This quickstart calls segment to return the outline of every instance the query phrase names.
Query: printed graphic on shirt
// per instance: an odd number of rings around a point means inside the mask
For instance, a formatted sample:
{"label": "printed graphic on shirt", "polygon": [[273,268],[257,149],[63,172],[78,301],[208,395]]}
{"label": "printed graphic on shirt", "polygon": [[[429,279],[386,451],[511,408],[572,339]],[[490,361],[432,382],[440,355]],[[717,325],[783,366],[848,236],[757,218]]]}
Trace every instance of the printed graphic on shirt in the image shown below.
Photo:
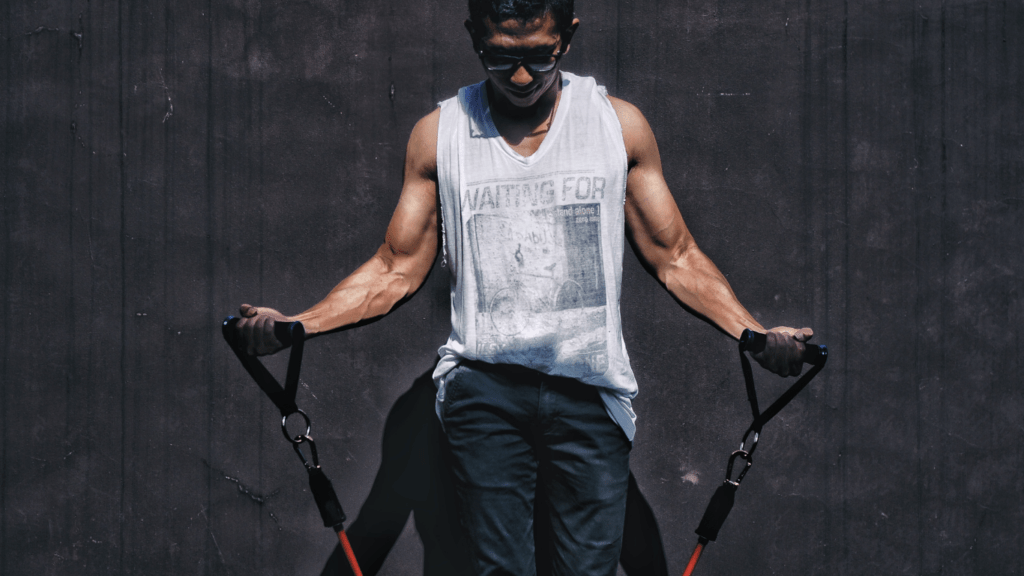
{"label": "printed graphic on shirt", "polygon": [[604,179],[598,177],[560,175],[527,182],[470,185],[463,193],[464,214],[468,214],[467,227],[477,285],[476,333],[479,357],[498,361],[528,358],[533,366],[559,366],[577,376],[603,373],[607,368],[606,296],[601,244],[601,204],[592,200],[602,200]]}

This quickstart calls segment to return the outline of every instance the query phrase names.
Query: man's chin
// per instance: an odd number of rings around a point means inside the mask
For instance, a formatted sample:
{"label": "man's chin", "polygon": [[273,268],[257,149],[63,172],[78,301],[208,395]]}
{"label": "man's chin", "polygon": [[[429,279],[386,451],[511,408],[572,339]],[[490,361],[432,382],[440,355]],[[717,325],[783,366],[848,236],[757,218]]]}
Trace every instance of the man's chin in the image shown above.
{"label": "man's chin", "polygon": [[506,90],[505,95],[507,101],[514,106],[524,108],[532,106],[536,104],[540,96],[540,92],[538,88],[535,88],[527,92],[507,91]]}

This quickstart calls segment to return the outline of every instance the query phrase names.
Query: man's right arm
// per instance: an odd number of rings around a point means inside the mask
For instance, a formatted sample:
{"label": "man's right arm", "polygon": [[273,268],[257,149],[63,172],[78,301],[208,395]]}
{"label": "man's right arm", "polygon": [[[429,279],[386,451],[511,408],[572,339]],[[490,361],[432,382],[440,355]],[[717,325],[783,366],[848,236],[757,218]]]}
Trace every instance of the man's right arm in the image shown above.
{"label": "man's right arm", "polygon": [[713,263],[698,247],[684,222],[679,209],[664,178],[656,139],[647,121],[636,107],[616,98],[610,98],[622,126],[629,168],[624,209],[628,238],[642,264],[652,273],[671,295],[688,310],[705,319],[733,338],[739,339],[744,329],[767,333],[768,343],[766,349],[753,356],[764,368],[782,376],[800,374],[805,343],[814,333],[809,327],[799,330],[783,326],[765,330],[741,304],[724,276]]}
{"label": "man's right arm", "polygon": [[405,163],[402,193],[387,230],[384,242],[372,257],[341,282],[322,301],[296,316],[286,316],[271,308],[241,305],[238,329],[250,354],[271,354],[282,347],[273,335],[274,322],[302,321],[307,335],[316,335],[365,323],[386,315],[411,296],[422,286],[436,258],[439,244],[439,222],[436,153],[438,126],[440,110],[436,109],[416,124],[409,139]]}

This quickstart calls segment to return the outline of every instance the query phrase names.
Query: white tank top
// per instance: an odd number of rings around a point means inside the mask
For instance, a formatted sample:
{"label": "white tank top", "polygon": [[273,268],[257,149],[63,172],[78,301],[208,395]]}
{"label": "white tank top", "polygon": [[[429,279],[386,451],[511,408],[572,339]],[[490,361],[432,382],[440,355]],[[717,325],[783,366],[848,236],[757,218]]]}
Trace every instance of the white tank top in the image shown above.
{"label": "white tank top", "polygon": [[638,390],[622,338],[619,307],[624,236],[624,210],[627,161],[620,123],[604,89],[592,79],[561,72],[562,93],[551,127],[537,151],[527,158],[515,152],[499,134],[491,118],[484,82],[461,89],[458,96],[441,103],[437,150],[438,183],[442,213],[444,258],[451,271],[451,336],[439,350],[441,360],[434,373],[439,413],[444,400],[445,376],[463,359],[524,366],[552,375],[565,376],[599,387],[608,413],[632,441],[636,419],[630,403]]}

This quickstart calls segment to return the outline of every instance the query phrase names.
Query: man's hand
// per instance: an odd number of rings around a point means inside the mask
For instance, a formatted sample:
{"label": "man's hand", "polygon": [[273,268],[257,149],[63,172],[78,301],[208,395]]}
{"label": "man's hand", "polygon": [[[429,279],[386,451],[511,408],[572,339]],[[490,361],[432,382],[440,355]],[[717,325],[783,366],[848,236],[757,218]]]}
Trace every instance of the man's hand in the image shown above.
{"label": "man's hand", "polygon": [[294,320],[273,309],[265,307],[258,308],[248,304],[242,304],[239,309],[240,317],[236,327],[240,341],[244,344],[245,350],[249,355],[263,355],[272,354],[284,348],[274,335],[275,322],[290,322]]}
{"label": "man's hand", "polygon": [[780,376],[798,376],[802,370],[803,356],[806,349],[805,343],[813,337],[813,330],[809,328],[795,329],[787,327],[776,327],[766,333],[767,343],[764,350],[752,356],[762,367]]}

